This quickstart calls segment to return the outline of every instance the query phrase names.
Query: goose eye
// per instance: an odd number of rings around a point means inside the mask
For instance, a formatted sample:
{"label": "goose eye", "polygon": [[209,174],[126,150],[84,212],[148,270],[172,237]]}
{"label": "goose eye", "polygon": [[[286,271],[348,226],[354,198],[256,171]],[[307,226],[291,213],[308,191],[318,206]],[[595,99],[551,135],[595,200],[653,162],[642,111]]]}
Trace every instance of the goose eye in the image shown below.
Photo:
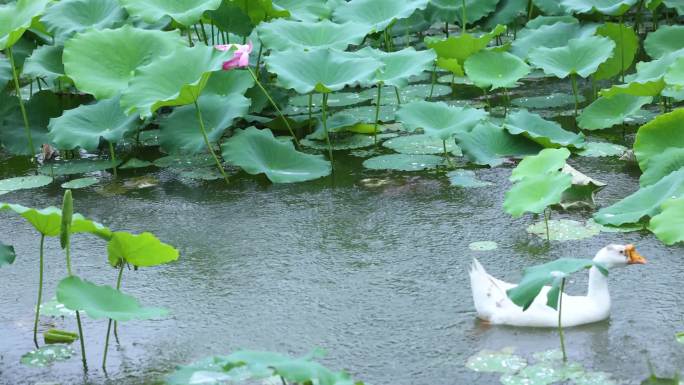
{"label": "goose eye", "polygon": [[620,252],[619,250],[620,254],[624,255],[624,250],[620,250]]}

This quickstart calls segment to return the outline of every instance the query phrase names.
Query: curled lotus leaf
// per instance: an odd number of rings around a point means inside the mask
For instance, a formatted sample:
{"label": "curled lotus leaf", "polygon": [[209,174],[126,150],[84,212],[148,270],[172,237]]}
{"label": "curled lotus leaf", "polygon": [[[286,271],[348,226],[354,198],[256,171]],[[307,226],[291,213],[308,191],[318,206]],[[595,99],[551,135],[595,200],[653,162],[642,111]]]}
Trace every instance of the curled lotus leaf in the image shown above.
{"label": "curled lotus leaf", "polygon": [[14,263],[16,258],[16,254],[13,246],[4,244],[5,243],[0,242],[0,267]]}
{"label": "curled lotus leaf", "polygon": [[[26,220],[40,233],[48,237],[55,237],[60,235],[60,231],[62,219],[62,213],[60,209],[52,206],[44,209],[35,209],[16,204],[0,203],[0,211],[6,210],[10,210],[18,214]],[[106,227],[96,222],[87,219],[80,214],[73,214],[72,218],[71,229],[71,233],[90,233],[104,239],[108,239],[111,235],[111,231]]]}
{"label": "curled lotus leaf", "polygon": [[597,28],[594,24],[581,25],[578,20],[573,18],[567,19],[554,19],[553,24],[539,23],[533,23],[541,18],[537,18],[528,23],[525,28],[518,32],[516,40],[511,45],[511,52],[523,59],[528,59],[531,52],[537,48],[554,48],[565,47],[570,39],[583,38],[594,35]]}
{"label": "curled lotus leaf", "polygon": [[491,31],[479,36],[466,33],[444,39],[429,37],[425,39],[426,46],[434,50],[438,57],[437,65],[440,67],[450,71],[459,76],[463,76],[462,67],[467,59],[474,54],[483,50],[488,46],[490,42],[507,30],[507,27],[503,25],[498,25]]}
{"label": "curled lotus leaf", "polygon": [[680,147],[670,147],[665,149],[664,149],[662,153],[656,154],[649,159],[648,168],[644,171],[639,180],[640,186],[647,186],[656,183],[665,176],[684,167],[684,148]]}
{"label": "curled lotus leaf", "polygon": [[142,20],[148,23],[153,23],[157,22],[165,16],[168,16],[185,27],[189,27],[198,22],[201,18],[204,12],[217,9],[221,4],[221,0],[119,0],[129,14]]}
{"label": "curled lotus leaf", "polygon": [[647,62],[640,62],[636,64],[636,73],[625,76],[625,84],[619,85],[614,85],[610,88],[601,91],[599,95],[609,97],[618,94],[628,94],[636,96],[657,96],[663,91],[666,85],[665,77],[669,69],[675,62],[684,53],[684,49],[665,54],[657,59]]}
{"label": "curled lotus leaf", "polygon": [[596,12],[604,15],[613,16],[617,16],[622,15],[638,2],[638,0],[562,0],[561,2],[563,7],[568,11],[578,13],[591,13]]}
{"label": "curled lotus leaf", "polygon": [[277,19],[267,23],[262,23],[257,27],[257,31],[265,47],[274,50],[282,51],[292,48],[307,50],[321,48],[331,48],[345,51],[349,45],[359,45],[369,31],[367,25],[357,23],[352,21],[340,24],[334,23],[329,20],[323,20],[316,22],[302,22],[283,19]]}
{"label": "curled lotus leaf", "polygon": [[64,0],[51,4],[41,18],[47,29],[55,38],[57,42],[63,42],[67,40],[76,33],[85,31],[90,28],[98,30],[109,28],[116,27],[126,19],[127,15],[117,0]]}
{"label": "curled lotus leaf", "polygon": [[491,167],[496,167],[506,162],[509,158],[513,158],[537,154],[543,147],[521,135],[513,135],[503,128],[488,121],[476,125],[470,132],[459,132],[455,134],[456,141],[465,156],[472,162],[479,165],[487,165]]}
{"label": "curled lotus leaf", "polygon": [[35,17],[40,16],[44,11],[51,0],[17,0],[16,2],[12,2],[0,4],[0,50],[3,50],[14,45],[20,39],[24,33],[31,25]]}
{"label": "curled lotus leaf", "polygon": [[621,73],[628,70],[632,65],[639,47],[639,39],[632,27],[624,24],[611,23],[607,23],[597,28],[597,35],[606,37],[611,39],[615,45],[612,57],[600,65],[594,76],[596,80],[608,79]]}
{"label": "curled lotus leaf", "polygon": [[541,213],[549,206],[561,203],[563,192],[572,186],[572,176],[558,172],[556,173],[548,173],[524,178],[506,192],[503,206],[505,211],[514,217],[521,217],[525,212],[536,213]]}
{"label": "curled lotus leaf", "polygon": [[558,149],[545,149],[541,151],[537,155],[525,157],[512,172],[511,176],[508,180],[515,182],[528,177],[532,177],[560,171],[565,165],[566,160],[570,157],[570,152],[564,148]]}
{"label": "curled lotus leaf", "polygon": [[558,123],[544,119],[537,114],[536,114],[523,109],[510,113],[506,118],[504,122],[504,128],[513,135],[517,135],[521,134],[545,147],[564,147],[583,148],[585,144],[585,140],[584,135],[575,133],[565,130]]}
{"label": "curled lotus leaf", "polygon": [[646,52],[651,58],[656,59],[673,52],[680,50],[684,48],[684,26],[680,25],[662,25],[655,31],[649,33],[644,41],[644,48]]}
{"label": "curled lotus leaf", "polygon": [[350,21],[362,23],[370,26],[372,31],[377,32],[384,31],[393,21],[408,18],[417,10],[426,8],[429,0],[407,0],[403,1],[387,0],[354,0],[344,3],[336,8],[333,14],[334,21],[339,22],[348,22]]}
{"label": "curled lotus leaf", "polygon": [[370,57],[380,62],[384,65],[375,73],[374,82],[401,88],[408,86],[410,76],[416,76],[430,69],[436,58],[435,54],[432,50],[416,51],[412,46],[399,51],[391,52],[385,52],[368,47],[355,52],[361,57]]}
{"label": "curled lotus leaf", "polygon": [[463,107],[451,106],[441,102],[434,102],[420,101],[401,106],[397,114],[397,120],[403,124],[405,130],[412,132],[418,129],[422,129],[425,134],[445,141],[458,132],[468,132],[489,115],[484,110],[468,107]]}
{"label": "curled lotus leaf", "polygon": [[137,235],[126,232],[113,232],[107,247],[109,263],[113,266],[117,266],[123,261],[135,266],[144,267],[150,267],[168,263],[177,260],[179,256],[179,251],[173,247],[160,241],[157,237],[150,233],[146,232]]}
{"label": "curled lotus leaf", "polygon": [[572,74],[576,74],[584,78],[596,72],[600,64],[612,57],[615,44],[611,39],[605,37],[593,36],[577,39],[572,39],[568,41],[566,46],[553,48],[548,48],[542,47],[532,50],[529,55],[530,62],[535,66],[542,69],[546,74],[553,75],[562,79]]}
{"label": "curled lotus leaf", "polygon": [[635,96],[627,94],[619,94],[611,97],[601,97],[597,99],[584,109],[578,119],[578,124],[580,128],[587,130],[598,130],[608,128],[623,123],[629,118],[640,111],[641,107],[651,102],[653,97],[647,96]]}
{"label": "curled lotus leaf", "polygon": [[481,88],[489,88],[493,89],[514,87],[517,81],[529,74],[530,68],[525,62],[516,56],[507,52],[503,52],[488,50],[483,50],[471,56],[465,61],[464,68],[466,74],[472,81],[476,85]]}

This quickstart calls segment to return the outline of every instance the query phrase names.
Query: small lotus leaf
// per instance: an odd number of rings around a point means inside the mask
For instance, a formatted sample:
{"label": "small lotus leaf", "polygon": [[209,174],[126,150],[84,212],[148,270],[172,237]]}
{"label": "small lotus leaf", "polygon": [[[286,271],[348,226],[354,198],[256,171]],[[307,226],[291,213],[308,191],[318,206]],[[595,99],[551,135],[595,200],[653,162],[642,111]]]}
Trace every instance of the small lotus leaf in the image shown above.
{"label": "small lotus leaf", "polygon": [[436,168],[444,164],[444,158],[439,156],[430,155],[389,154],[391,155],[382,155],[370,158],[363,162],[363,166],[368,169],[379,170],[414,171],[418,171]]}
{"label": "small lotus leaf", "polygon": [[321,48],[331,48],[345,51],[349,45],[359,45],[368,32],[368,26],[354,22],[339,24],[334,23],[329,20],[324,20],[317,22],[302,22],[278,19],[258,26],[257,31],[265,47],[274,50],[283,51],[292,48],[307,50]]}
{"label": "small lotus leaf", "polygon": [[57,302],[56,298],[53,297],[50,301],[45,302],[40,305],[40,316],[63,317],[75,317],[75,312],[71,310],[65,308],[63,304]]}
{"label": "small lotus leaf", "polygon": [[517,135],[521,134],[545,147],[557,147],[566,146],[576,148],[583,148],[585,143],[585,139],[583,135],[564,130],[558,123],[544,119],[537,114],[531,113],[526,110],[519,110],[509,114],[504,121],[504,128],[513,135]]}
{"label": "small lotus leaf", "polygon": [[651,219],[648,228],[664,243],[668,245],[672,245],[676,243],[684,241],[684,198],[666,200],[661,206],[662,212]]}
{"label": "small lotus leaf", "polygon": [[[538,109],[557,108],[572,105],[575,100],[573,94],[553,93],[547,96],[535,96],[518,98],[511,100],[511,103],[516,106],[529,109]],[[581,95],[579,95],[578,102],[583,103],[586,99]]]}
{"label": "small lotus leaf", "polygon": [[680,25],[661,25],[656,31],[649,33],[644,41],[644,48],[646,52],[651,58],[656,59],[668,54],[684,48],[684,26]]}
{"label": "small lotus leaf", "polygon": [[75,159],[77,160],[69,160],[52,163],[47,163],[39,168],[39,172],[44,175],[55,176],[60,176],[95,172],[110,169],[121,164],[121,159],[114,162],[110,160]]}
{"label": "small lotus leaf", "polygon": [[444,141],[449,139],[458,132],[467,132],[471,130],[481,121],[487,117],[487,113],[483,110],[469,107],[460,107],[450,106],[442,102],[434,102],[420,101],[401,106],[397,114],[397,120],[402,123],[404,127],[407,131],[412,132],[418,129],[422,129],[425,134],[439,139]]}
{"label": "small lotus leaf", "polygon": [[505,195],[505,200],[503,206],[505,211],[514,217],[521,217],[525,212],[536,213],[540,213],[550,206],[561,202],[563,192],[572,186],[572,176],[562,173],[548,173],[542,175],[527,177],[515,184]]}
{"label": "small lotus leaf", "polygon": [[452,187],[453,186],[468,188],[485,187],[493,184],[490,182],[484,181],[477,179],[475,172],[470,170],[455,170],[446,174]]}
{"label": "small lotus leaf", "polygon": [[81,178],[71,180],[62,184],[61,187],[65,189],[78,189],[88,187],[93,185],[99,183],[99,179],[92,177],[87,177]]}
{"label": "small lotus leaf", "polygon": [[537,155],[525,157],[512,172],[509,180],[514,182],[519,181],[525,178],[537,176],[560,171],[565,165],[566,160],[570,157],[570,152],[564,148],[560,148],[558,149],[545,149],[541,151]]}
{"label": "small lotus leaf", "polygon": [[503,128],[490,122],[483,122],[474,127],[471,132],[459,132],[455,135],[457,143],[466,157],[472,162],[479,165],[487,165],[491,167],[495,167],[504,163],[508,158],[536,154],[541,150],[541,147],[536,143],[520,135],[512,135]]}
{"label": "small lotus leaf", "polygon": [[476,372],[491,373],[515,373],[527,366],[527,361],[523,358],[513,354],[513,349],[503,349],[500,351],[496,351],[484,350],[468,358],[466,363],[466,367]]}
{"label": "small lotus leaf", "polygon": [[165,16],[169,16],[180,24],[186,27],[190,27],[201,19],[204,12],[217,9],[221,5],[221,0],[119,0],[128,13],[133,16],[139,18],[148,23],[155,23]]}
{"label": "small lotus leaf", "polygon": [[54,36],[57,42],[63,42],[67,40],[76,33],[85,31],[90,28],[101,30],[107,28],[116,27],[126,19],[127,15],[117,0],[62,0],[49,6],[40,20],[46,25],[48,31]]}
{"label": "small lotus leaf", "polygon": [[405,154],[424,155],[434,155],[443,153],[445,144],[447,151],[457,156],[461,155],[460,148],[451,140],[444,142],[440,139],[429,135],[420,134],[416,135],[400,136],[383,142],[383,146],[391,149],[399,153]]}
{"label": "small lotus leaf", "polygon": [[5,243],[0,242],[0,267],[14,263],[16,256],[15,251],[13,246],[4,244]]}
{"label": "small lotus leaf", "polygon": [[626,94],[619,94],[612,97],[600,97],[583,110],[582,114],[578,118],[578,124],[580,128],[587,130],[596,130],[608,128],[625,122],[631,116],[640,111],[641,107],[651,102],[652,98],[648,96],[634,96]]}
{"label": "small lotus leaf", "polygon": [[638,0],[562,0],[562,5],[569,11],[579,13],[588,13],[597,12],[604,15],[615,16],[622,15],[638,2]]}
{"label": "small lotus leaf", "polygon": [[374,82],[396,87],[403,88],[408,85],[410,77],[418,75],[430,69],[436,58],[434,52],[430,50],[422,51],[416,51],[412,46],[396,52],[385,52],[368,47],[355,52],[361,57],[369,57],[379,61],[383,64],[382,68],[375,73]]}
{"label": "small lotus leaf", "polygon": [[573,73],[585,78],[597,71],[600,64],[612,57],[613,51],[615,44],[611,39],[597,36],[592,36],[578,39],[572,39],[567,42],[567,46],[552,48],[548,48],[542,47],[533,49],[529,55],[530,62],[535,66],[543,69],[546,74],[553,75],[559,78],[564,78]]}
{"label": "small lotus leaf", "polygon": [[0,194],[18,190],[36,188],[45,186],[49,184],[53,181],[51,177],[40,175],[36,175],[32,176],[16,177],[0,180]]}
{"label": "small lotus leaf", "polygon": [[475,251],[488,251],[495,250],[499,247],[498,246],[497,242],[491,241],[475,241],[477,242],[473,242],[468,245],[469,249]]}
{"label": "small lotus leaf", "polygon": [[16,2],[12,2],[5,4],[0,4],[0,50],[3,50],[14,45],[20,39],[23,34],[31,25],[34,18],[41,15],[44,11],[50,0],[17,0]]}
{"label": "small lotus leaf", "polygon": [[344,3],[336,8],[333,14],[333,19],[337,22],[356,22],[365,24],[371,27],[371,31],[378,32],[384,31],[393,21],[410,17],[416,10],[425,9],[429,0],[407,0],[403,1],[387,0],[353,0]]}
{"label": "small lotus leaf", "polygon": [[507,52],[490,51],[485,50],[477,53],[471,56],[465,61],[464,68],[466,74],[478,87],[495,89],[500,88],[510,88],[515,86],[516,82],[527,75],[530,71],[530,67],[518,57]]}
{"label": "small lotus leaf", "polygon": [[179,256],[179,251],[169,245],[162,242],[152,234],[147,232],[137,235],[125,232],[114,232],[107,246],[108,256],[108,260],[112,266],[118,266],[122,260],[132,265],[142,267],[150,267],[168,263],[177,260]]}
{"label": "small lotus leaf", "polygon": [[22,356],[20,362],[25,365],[33,367],[37,367],[41,368],[50,366],[56,362],[66,361],[75,354],[74,350],[69,345],[58,344],[54,345],[46,345],[36,350],[30,352]]}
{"label": "small lotus leaf", "polygon": [[633,28],[624,24],[607,23],[597,29],[597,35],[603,36],[611,39],[615,45],[612,57],[600,65],[594,76],[596,80],[608,79],[621,73],[628,70],[631,66],[633,62],[639,47],[639,40]]}
{"label": "small lotus leaf", "polygon": [[650,159],[666,150],[667,148],[672,147],[684,148],[684,130],[682,130],[682,122],[684,118],[684,109],[678,109],[668,113],[659,116],[650,122],[640,127],[637,133],[634,144],[634,153],[639,163],[641,170],[644,171],[648,169]]}

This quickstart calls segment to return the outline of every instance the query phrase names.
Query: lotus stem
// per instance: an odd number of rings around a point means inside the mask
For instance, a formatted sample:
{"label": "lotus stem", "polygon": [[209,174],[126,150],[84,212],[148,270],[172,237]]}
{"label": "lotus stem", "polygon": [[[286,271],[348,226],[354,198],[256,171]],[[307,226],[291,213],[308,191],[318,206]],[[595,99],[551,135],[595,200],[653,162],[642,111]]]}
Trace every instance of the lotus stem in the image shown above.
{"label": "lotus stem", "polygon": [[487,106],[488,106],[488,111],[492,112],[491,111],[492,109],[491,103],[489,97],[489,95],[486,89],[484,88],[483,87],[483,92]]}
{"label": "lotus stem", "polygon": [[202,34],[205,45],[209,45],[208,39],[207,36],[204,25],[202,20],[200,19],[199,21]]}
{"label": "lotus stem", "polygon": [[40,306],[42,302],[43,283],[44,269],[44,245],[45,235],[41,234],[40,242],[39,255],[39,280],[38,297],[36,306],[34,326],[33,333],[33,338],[36,348],[40,348],[39,347],[37,336],[37,332],[40,314]]}
{"label": "lotus stem", "polygon": [[[449,26],[448,21],[445,21],[445,32],[446,38],[449,38]],[[408,42],[407,43],[408,45]]]}
{"label": "lotus stem", "polygon": [[112,167],[114,178],[117,178],[117,160],[113,143],[110,141],[108,141],[109,148],[111,161],[112,163]]}
{"label": "lotus stem", "polygon": [[503,88],[504,98],[505,102],[504,107],[504,117],[508,116],[507,115],[508,109],[510,109],[510,101],[507,88]]}
{"label": "lotus stem", "polygon": [[283,376],[279,376],[281,381],[282,385],[288,385],[286,381]]}
{"label": "lotus stem", "polygon": [[82,356],[82,360],[84,371],[88,371],[86,355],[85,345],[83,332],[81,320],[80,316],[79,311],[76,311],[77,324],[78,328],[80,344]]}
{"label": "lotus stem", "polygon": [[454,166],[450,158],[448,153],[446,144],[446,140],[443,140],[443,153],[446,160],[450,168],[453,168]]}
{"label": "lotus stem", "polygon": [[528,23],[532,18],[533,10],[533,4],[532,0],[528,0],[527,11],[527,19]]}
{"label": "lotus stem", "polygon": [[465,34],[466,32],[467,19],[466,14],[466,0],[462,0],[462,34]]}
{"label": "lotus stem", "polygon": [[198,42],[201,42],[203,40],[201,35],[200,35],[199,31],[197,27],[197,24],[193,24],[193,28],[195,32]]}
{"label": "lotus stem", "polygon": [[399,90],[397,86],[394,86],[394,89],[398,105],[400,105],[402,104]]}
{"label": "lotus stem", "polygon": [[551,215],[550,210],[551,209],[546,208],[544,211],[544,217],[546,232],[546,238],[548,244],[550,241],[549,221]]}
{"label": "lotus stem", "polygon": [[332,169],[334,170],[334,163],[333,152],[329,134],[327,126],[327,108],[328,94],[323,92],[322,97],[322,122],[326,140],[330,160]]}
{"label": "lotus stem", "polygon": [[431,85],[430,91],[428,99],[432,99],[434,88],[436,81],[437,78],[436,75],[437,62],[435,61],[433,68],[432,74]]}
{"label": "lotus stem", "polygon": [[382,82],[381,82],[377,84],[377,89],[376,106],[375,110],[374,131],[374,144],[377,145],[378,141],[377,139],[378,125],[379,116],[381,99],[382,88],[383,86]]}
{"label": "lotus stem", "polygon": [[623,28],[624,24],[623,23],[623,17],[624,16],[620,15],[619,20],[620,35],[619,37],[620,41],[620,45],[621,67],[621,82],[624,83],[625,75],[625,58],[624,49]]}
{"label": "lotus stem", "polygon": [[259,42],[260,44],[257,56],[257,59],[255,69],[256,67],[255,73],[258,74],[260,73],[260,63],[262,55],[263,49],[263,45],[260,40]]}
{"label": "lotus stem", "polygon": [[31,133],[27,114],[23,99],[21,95],[21,90],[17,71],[14,59],[13,52],[11,46],[6,49],[11,67],[12,73],[16,94],[19,104],[21,112],[27,139],[27,143],[29,148],[29,153],[32,157],[35,157],[35,148],[33,144],[32,134]]}
{"label": "lotus stem", "polygon": [[313,116],[312,112],[313,102],[313,93],[309,93],[308,98],[308,130],[310,134],[312,131],[312,124]]}
{"label": "lotus stem", "polygon": [[575,73],[571,73],[571,80],[574,98],[575,104],[574,113],[575,119],[577,119],[579,106],[579,99],[577,82]]}
{"label": "lotus stem", "polygon": [[191,31],[189,27],[187,28],[186,29],[188,41],[190,47],[193,47],[194,45],[191,34]]}
{"label": "lotus stem", "polygon": [[565,346],[564,335],[562,324],[562,298],[564,290],[565,284],[565,278],[562,278],[561,280],[559,296],[558,301],[558,326],[561,348],[563,357],[563,361],[567,363],[567,355]]}
{"label": "lotus stem", "polygon": [[204,141],[210,153],[214,159],[217,167],[224,179],[228,185],[230,181],[222,165],[211,144],[207,135],[201,112],[197,99],[195,99],[194,104],[198,121],[199,122],[200,130],[203,136]]}
{"label": "lotus stem", "polygon": [[276,111],[285,124],[294,140],[295,144],[298,149],[300,148],[300,144],[293,130],[288,121],[280,109],[272,98],[268,92],[263,86],[252,69],[248,66],[247,69],[251,75],[256,84],[260,88]]}
{"label": "lotus stem", "polygon": [[[102,369],[106,371],[106,364],[109,342],[110,338],[110,334],[113,320],[109,318],[105,342],[104,352],[103,357],[102,365]],[[121,283],[123,271],[125,264],[123,260],[121,260],[118,274],[117,279],[116,290],[120,290]]]}

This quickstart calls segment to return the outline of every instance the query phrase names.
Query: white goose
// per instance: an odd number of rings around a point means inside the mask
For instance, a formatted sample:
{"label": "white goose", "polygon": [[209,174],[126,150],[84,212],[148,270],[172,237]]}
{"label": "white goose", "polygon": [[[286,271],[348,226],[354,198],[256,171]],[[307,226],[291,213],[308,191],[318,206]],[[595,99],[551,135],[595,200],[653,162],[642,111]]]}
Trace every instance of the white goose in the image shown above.
{"label": "white goose", "polygon": [[[475,307],[479,318],[492,324],[499,324],[529,327],[558,327],[558,312],[552,308],[546,305],[546,294],[551,287],[545,286],[529,308],[523,312],[522,308],[513,303],[507,296],[506,291],[518,285],[501,281],[489,275],[478,261],[474,260],[470,273],[471,285]],[[603,320],[609,317],[611,304],[607,278],[596,267],[592,267],[589,272],[588,292],[586,296],[572,296],[563,294],[562,301],[562,325],[568,327],[591,323]],[[633,245],[613,245],[602,248],[592,260],[602,264],[608,269],[635,264],[646,264],[646,259],[637,253]]]}

